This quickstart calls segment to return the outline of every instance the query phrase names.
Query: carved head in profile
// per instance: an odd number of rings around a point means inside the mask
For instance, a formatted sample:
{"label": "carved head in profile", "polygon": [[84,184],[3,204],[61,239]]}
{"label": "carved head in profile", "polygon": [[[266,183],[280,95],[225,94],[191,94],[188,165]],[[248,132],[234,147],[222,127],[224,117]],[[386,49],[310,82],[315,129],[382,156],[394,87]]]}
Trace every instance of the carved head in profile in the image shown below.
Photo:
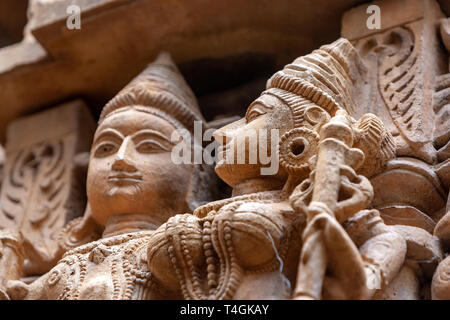
{"label": "carved head in profile", "polygon": [[[195,178],[197,167],[191,164],[174,164],[171,160],[171,150],[177,142],[172,142],[172,134],[178,130],[187,130],[192,133],[195,121],[203,121],[194,95],[168,54],[163,53],[103,108],[93,142],[90,158],[87,181],[87,194],[92,216],[97,223],[104,226],[111,217],[119,215],[134,214],[150,216],[158,226],[173,215],[190,211]],[[206,189],[203,193],[209,193]]]}
{"label": "carved head in profile", "polygon": [[[277,180],[282,185],[290,174],[304,176],[308,174],[308,162],[316,152],[319,136],[319,130],[339,110],[345,110],[351,115],[358,104],[358,99],[363,92],[362,88],[365,84],[366,69],[354,47],[348,40],[341,38],[333,43],[322,47],[305,56],[300,57],[295,60],[276,73],[268,80],[266,89],[248,108],[244,118],[218,130],[214,135],[217,141],[223,145],[223,159],[216,167],[217,174],[231,186],[253,178],[261,178],[261,168],[270,166],[261,162],[261,156],[255,164],[236,164],[236,153],[246,150],[245,159],[249,159],[248,151],[255,147],[250,144],[248,139],[239,139],[238,137],[249,136],[248,131],[266,132],[261,136],[270,138],[262,140],[258,134],[257,147],[261,151],[261,145],[267,143],[268,154],[273,159],[279,160],[280,166],[275,173],[265,177]],[[275,143],[270,143],[274,132],[278,133],[279,141]],[[233,152],[232,158],[234,162],[226,161]],[[379,144],[386,137],[380,137]],[[273,152],[278,153],[275,158]]]}

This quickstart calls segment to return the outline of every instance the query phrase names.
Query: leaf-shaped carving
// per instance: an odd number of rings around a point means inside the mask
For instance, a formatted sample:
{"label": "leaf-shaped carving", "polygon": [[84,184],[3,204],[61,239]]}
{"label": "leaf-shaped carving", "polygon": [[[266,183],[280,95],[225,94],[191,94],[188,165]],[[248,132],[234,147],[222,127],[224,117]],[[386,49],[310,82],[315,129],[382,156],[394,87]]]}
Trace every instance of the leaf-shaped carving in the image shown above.
{"label": "leaf-shaped carving", "polygon": [[18,150],[9,155],[6,168],[6,178],[4,182],[2,194],[2,213],[0,217],[0,223],[2,227],[19,230],[24,234],[24,244],[27,256],[34,261],[40,261],[39,264],[44,266],[54,258],[57,248],[54,244],[56,235],[66,222],[66,204],[69,200],[71,189],[71,165],[73,154],[67,151],[74,142],[75,136],[70,134],[66,136],[44,142]]}
{"label": "leaf-shaped carving", "polygon": [[418,61],[418,52],[419,48],[415,46],[414,39],[414,35],[410,30],[403,28],[396,28],[385,35],[383,49],[380,54],[379,77],[379,89],[386,105],[396,125],[403,134],[404,138],[410,142],[423,143],[431,141],[431,130],[424,130],[423,125],[423,82],[421,76],[421,72],[420,65]]}
{"label": "leaf-shaped carving", "polygon": [[370,66],[369,78],[370,89],[364,101],[368,105],[360,107],[367,112],[374,113],[381,118],[393,136],[397,147],[397,155],[420,158],[429,163],[434,163],[436,156],[436,151],[433,145],[433,133],[435,114],[433,110],[433,90],[436,71],[432,65],[436,57],[429,54],[429,49],[424,46],[430,43],[424,40],[422,21],[410,23],[406,26],[398,27],[357,40],[355,44],[364,61]]}

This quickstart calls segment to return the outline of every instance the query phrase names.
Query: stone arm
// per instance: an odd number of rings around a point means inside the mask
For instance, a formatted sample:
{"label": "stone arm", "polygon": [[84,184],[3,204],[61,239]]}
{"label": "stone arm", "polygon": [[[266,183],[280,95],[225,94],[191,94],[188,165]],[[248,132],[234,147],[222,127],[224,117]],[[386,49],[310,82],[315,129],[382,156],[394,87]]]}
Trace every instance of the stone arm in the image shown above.
{"label": "stone arm", "polygon": [[[395,225],[386,225],[382,220],[377,210],[363,210],[345,223],[345,228],[349,235],[357,246],[365,264],[367,279],[367,284],[374,298],[379,299],[409,298],[420,299],[419,277],[426,277],[430,278],[438,263],[442,260],[443,254],[438,239],[423,229],[411,226]],[[398,278],[403,278],[399,283]]]}
{"label": "stone arm", "polygon": [[6,287],[6,291],[8,299],[15,300],[45,300],[46,293],[42,284],[45,280],[46,274],[36,280],[31,284],[27,284],[22,281],[18,280],[11,280],[7,282]]}
{"label": "stone arm", "polygon": [[10,300],[10,295],[7,289],[7,284],[11,281],[15,280],[16,282],[21,276],[24,263],[24,251],[22,245],[21,246],[22,241],[20,233],[10,230],[0,230],[0,300]]}
{"label": "stone arm", "polygon": [[48,274],[42,276],[29,285],[19,280],[22,275],[22,271],[24,264],[24,251],[21,244],[22,242],[21,235],[17,232],[9,230],[0,230],[0,300],[18,300],[27,299],[36,300],[45,299],[45,292],[43,284],[47,282]]}
{"label": "stone arm", "polygon": [[21,275],[24,261],[24,254],[23,249],[21,245],[21,237],[19,233],[13,231],[7,230],[0,230],[0,299],[8,299],[8,295],[6,294],[5,287],[7,281],[19,279]]}
{"label": "stone arm", "polygon": [[377,210],[363,210],[344,223],[345,229],[358,248],[364,263],[365,272],[370,296],[374,294],[376,290],[386,287],[397,275],[403,266],[407,253],[407,245],[405,239],[398,233],[390,227],[384,224]]}
{"label": "stone arm", "polygon": [[56,298],[54,297],[49,297],[49,292],[55,290],[48,290],[51,289],[62,289],[60,288],[56,288],[52,283],[52,277],[54,278],[55,274],[52,270],[35,280],[31,284],[27,284],[20,280],[11,280],[7,281],[5,287],[5,291],[7,295],[5,300],[51,300]]}
{"label": "stone arm", "polygon": [[[383,139],[382,134],[384,127],[377,117],[369,114],[360,119],[359,125],[355,126],[345,112],[338,112],[322,129],[316,164],[309,178],[296,187],[290,198],[291,205],[298,212],[304,212],[308,217],[308,224],[303,235],[304,244],[300,262],[294,299],[366,299],[372,297],[375,288],[381,285],[381,273],[387,277],[393,260],[399,265],[404,261],[396,262],[399,255],[404,257],[406,249],[401,237],[394,233],[375,227],[377,223],[364,221],[360,221],[369,211],[364,209],[369,206],[373,198],[373,188],[367,177],[357,174],[356,170],[363,170],[367,165],[363,159],[378,155]],[[346,221],[356,221],[348,225],[357,231],[361,228],[371,227],[353,238],[345,227]],[[368,285],[368,279],[377,279],[374,275],[378,274],[378,284]],[[364,144],[364,140],[379,141],[380,145]],[[379,247],[387,246],[390,251],[385,255]],[[365,240],[355,241],[355,237],[361,237],[366,236]],[[365,170],[365,174],[369,175],[372,173]],[[393,240],[393,247],[388,246]],[[381,163],[376,167],[382,167]]]}

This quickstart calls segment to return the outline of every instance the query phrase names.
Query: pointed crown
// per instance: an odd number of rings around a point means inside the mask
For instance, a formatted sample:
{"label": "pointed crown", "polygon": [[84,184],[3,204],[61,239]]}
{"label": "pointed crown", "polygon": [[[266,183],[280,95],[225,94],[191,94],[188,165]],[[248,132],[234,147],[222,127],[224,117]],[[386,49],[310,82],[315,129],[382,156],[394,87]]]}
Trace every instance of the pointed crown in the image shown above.
{"label": "pointed crown", "polygon": [[101,122],[108,116],[123,108],[135,106],[140,106],[139,110],[151,109],[155,109],[164,113],[174,119],[181,124],[187,129],[193,133],[194,121],[204,121],[199,109],[195,96],[168,53],[163,52],[158,55],[155,61],[151,63],[110,101],[106,104],[101,113],[99,122]]}

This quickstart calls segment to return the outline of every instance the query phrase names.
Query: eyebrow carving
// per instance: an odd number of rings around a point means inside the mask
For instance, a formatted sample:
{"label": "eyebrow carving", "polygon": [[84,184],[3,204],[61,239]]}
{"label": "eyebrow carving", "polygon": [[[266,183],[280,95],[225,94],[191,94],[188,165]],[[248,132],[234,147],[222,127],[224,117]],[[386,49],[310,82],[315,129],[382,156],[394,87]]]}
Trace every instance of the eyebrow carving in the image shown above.
{"label": "eyebrow carving", "polygon": [[110,135],[115,136],[121,140],[125,139],[125,136],[123,135],[118,131],[114,129],[108,128],[103,130],[102,130],[100,134],[99,133],[97,137],[95,137],[93,144],[95,144],[100,140],[105,137]]}
{"label": "eyebrow carving", "polygon": [[267,109],[272,110],[273,108],[274,107],[268,104],[262,99],[257,99],[251,103],[247,110],[246,114],[256,106],[260,106]]}
{"label": "eyebrow carving", "polygon": [[145,136],[155,136],[159,138],[172,145],[173,144],[170,139],[168,139],[165,135],[158,131],[149,129],[143,129],[132,135],[132,140],[135,142],[145,138]]}
{"label": "eyebrow carving", "polygon": [[248,118],[250,113],[255,109],[260,111],[273,110],[273,106],[269,106],[261,100],[257,99],[251,103],[246,112],[245,117],[247,120]]}

